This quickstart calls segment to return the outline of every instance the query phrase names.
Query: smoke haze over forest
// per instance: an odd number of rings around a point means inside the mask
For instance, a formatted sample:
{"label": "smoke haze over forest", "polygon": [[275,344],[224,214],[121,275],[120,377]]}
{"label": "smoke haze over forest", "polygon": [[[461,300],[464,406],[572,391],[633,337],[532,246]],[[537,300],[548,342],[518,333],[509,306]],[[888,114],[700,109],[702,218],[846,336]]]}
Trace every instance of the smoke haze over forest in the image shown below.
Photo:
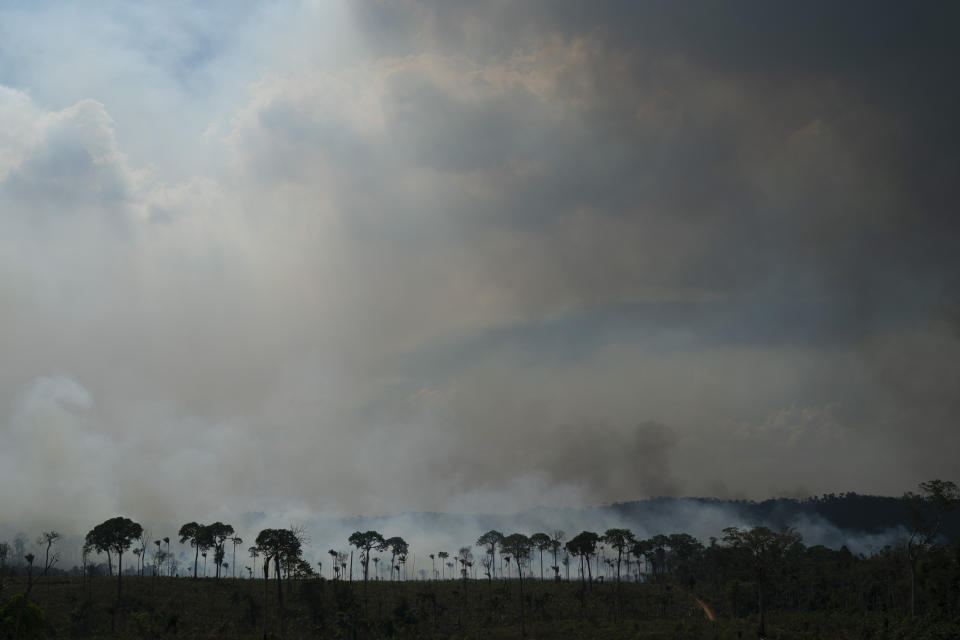
{"label": "smoke haze over forest", "polygon": [[930,478],[954,476],[960,443],[960,293],[957,41],[958,4],[893,2],[711,3],[552,1],[306,0],[273,2],[145,3],[5,2],[0,13],[0,522],[25,530],[55,526],[79,533],[115,514],[155,523],[237,522],[241,514],[264,513],[282,526],[321,517],[431,512],[509,514],[542,506],[572,508],[652,496],[801,497],[835,490],[897,496]]}

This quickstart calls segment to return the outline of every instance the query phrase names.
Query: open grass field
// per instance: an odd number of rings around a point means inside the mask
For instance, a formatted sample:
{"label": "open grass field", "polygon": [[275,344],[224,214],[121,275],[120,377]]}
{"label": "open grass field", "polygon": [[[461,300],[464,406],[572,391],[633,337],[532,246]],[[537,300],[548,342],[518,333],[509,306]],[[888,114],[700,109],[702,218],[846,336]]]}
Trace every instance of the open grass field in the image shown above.
{"label": "open grass field", "polygon": [[[362,581],[297,580],[284,583],[284,627],[281,632],[276,580],[271,580],[265,592],[263,580],[259,580],[123,577],[124,596],[118,603],[116,578],[56,578],[35,584],[31,598],[43,613],[42,625],[22,629],[21,637],[72,638],[322,638],[432,638],[487,639],[538,638],[683,639],[706,638],[727,639],[756,638],[756,617],[709,619],[694,596],[668,584],[599,583],[584,591],[580,583],[524,581],[523,627],[521,623],[520,581],[370,582],[365,589]],[[960,622],[890,619],[879,613],[842,615],[777,612],[768,613],[768,638],[955,638],[960,631]],[[23,585],[8,580],[3,596],[5,601]]]}

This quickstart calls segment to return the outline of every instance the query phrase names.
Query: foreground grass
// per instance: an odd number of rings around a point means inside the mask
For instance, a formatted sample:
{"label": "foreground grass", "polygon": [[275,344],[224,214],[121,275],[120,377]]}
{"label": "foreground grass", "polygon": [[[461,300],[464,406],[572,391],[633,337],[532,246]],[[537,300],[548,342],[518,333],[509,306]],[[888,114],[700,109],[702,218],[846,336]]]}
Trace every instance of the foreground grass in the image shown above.
{"label": "foreground grass", "polygon": [[[31,598],[45,614],[40,637],[127,638],[255,638],[280,637],[276,580],[271,581],[265,593],[263,580],[253,580],[123,577],[124,597],[117,601],[116,578],[73,579],[55,578],[35,585]],[[332,582],[323,579],[284,582],[285,638],[408,638],[509,639],[522,638],[519,581],[369,582]],[[600,583],[585,591],[580,583],[526,582],[524,586],[524,618],[527,638],[614,639],[756,638],[755,618],[707,620],[693,596],[668,585]],[[881,614],[811,614],[772,612],[768,619],[769,637],[786,640],[808,638],[960,638],[960,621],[893,620]],[[4,603],[24,585],[8,581],[1,597]]]}

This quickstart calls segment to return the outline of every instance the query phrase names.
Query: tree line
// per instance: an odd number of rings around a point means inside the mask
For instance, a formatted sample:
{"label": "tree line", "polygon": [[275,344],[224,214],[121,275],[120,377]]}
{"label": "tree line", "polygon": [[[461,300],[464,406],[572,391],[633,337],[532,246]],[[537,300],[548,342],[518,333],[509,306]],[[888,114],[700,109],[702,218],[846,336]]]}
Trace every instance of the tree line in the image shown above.
{"label": "tree line", "polygon": [[[429,554],[430,572],[420,569],[420,580],[462,580],[464,594],[470,581],[517,580],[520,623],[525,632],[527,598],[524,581],[533,577],[541,583],[579,581],[582,591],[605,588],[618,595],[621,582],[670,585],[709,600],[731,616],[757,614],[760,633],[764,635],[768,610],[873,609],[948,615],[960,613],[960,545],[941,536],[946,515],[960,503],[960,492],[954,482],[935,480],[919,484],[919,492],[904,494],[911,527],[903,545],[884,548],[868,556],[857,556],[846,550],[804,545],[801,535],[789,527],[775,530],[762,526],[723,529],[722,535],[705,543],[685,533],[662,534],[643,539],[627,528],[611,528],[601,532],[584,530],[568,538],[562,530],[534,533],[487,531],[452,553],[442,549]],[[351,552],[330,549],[327,575],[320,560],[315,568],[302,555],[311,542],[304,527],[264,528],[246,551],[252,561],[246,577],[262,576],[265,633],[271,568],[276,591],[276,621],[282,635],[285,623],[284,584],[307,579],[354,581],[354,555],[362,572],[364,604],[373,561],[375,581],[382,579],[380,563],[388,563],[389,580],[405,580],[410,544],[400,536],[388,537],[375,530],[356,531],[347,538]],[[119,515],[94,526],[84,538],[80,575],[91,580],[98,566],[90,560],[94,554],[106,555],[108,575],[116,574],[117,600],[123,599],[124,554],[133,553],[136,565],[132,575],[159,578],[180,576],[170,550],[170,536],[150,540],[140,523]],[[63,536],[55,531],[45,531],[36,540],[37,554],[24,552],[23,540],[0,544],[0,595],[4,589],[4,577],[15,573],[26,578],[25,588],[3,606],[15,638],[25,621],[36,615],[30,598],[36,583],[51,574],[59,559],[57,546]],[[236,576],[236,550],[243,542],[230,524],[188,522],[180,527],[176,539],[193,549],[192,579],[200,578],[199,561],[212,557],[215,580]],[[8,561],[15,550],[24,563],[13,569]]]}

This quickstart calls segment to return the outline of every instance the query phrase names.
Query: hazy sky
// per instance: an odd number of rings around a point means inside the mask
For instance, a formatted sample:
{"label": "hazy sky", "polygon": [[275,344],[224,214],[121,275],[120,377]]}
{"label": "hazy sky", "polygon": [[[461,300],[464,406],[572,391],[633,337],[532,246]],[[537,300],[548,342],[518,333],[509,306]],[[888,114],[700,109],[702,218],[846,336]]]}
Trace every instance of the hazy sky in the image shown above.
{"label": "hazy sky", "polygon": [[960,445],[960,128],[956,3],[851,2],[655,2],[572,0],[318,0],[262,2],[3,2],[0,11],[0,517],[9,521],[93,524],[113,515],[175,522],[251,512],[376,514],[411,510],[508,511],[543,504],[572,506],[656,495],[759,497],[842,491],[899,494],[927,478],[955,476]]}

